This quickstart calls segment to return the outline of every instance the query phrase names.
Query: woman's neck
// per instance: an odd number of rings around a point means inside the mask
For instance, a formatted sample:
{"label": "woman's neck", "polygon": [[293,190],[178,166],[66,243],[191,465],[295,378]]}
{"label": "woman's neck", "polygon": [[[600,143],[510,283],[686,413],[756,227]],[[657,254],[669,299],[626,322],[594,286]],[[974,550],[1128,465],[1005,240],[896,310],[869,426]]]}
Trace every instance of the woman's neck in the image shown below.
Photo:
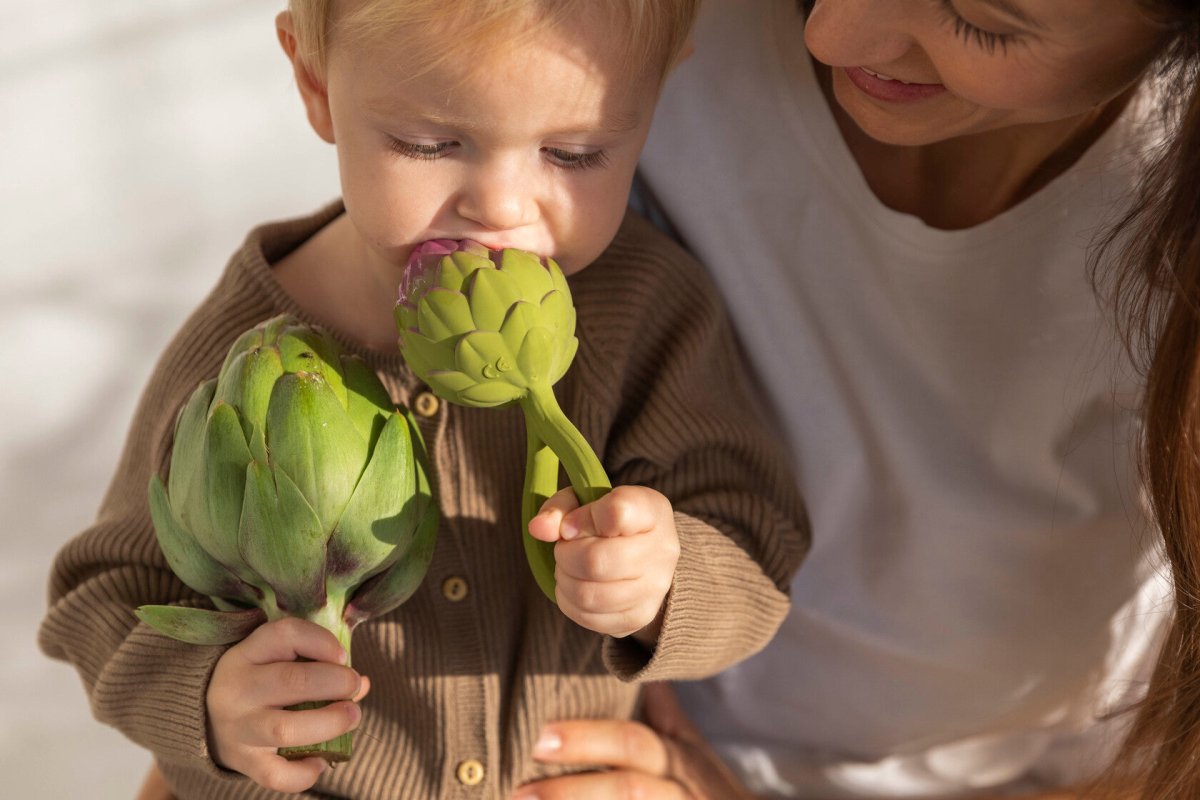
{"label": "woman's neck", "polygon": [[1022,202],[1070,168],[1119,116],[1133,94],[1134,88],[1089,114],[1048,123],[1012,127],[920,146],[900,146],[883,143],[866,135],[844,111],[833,96],[829,68],[814,62],[823,92],[844,139],[873,193],[889,208],[916,216],[932,227],[949,230],[971,228],[993,218]]}

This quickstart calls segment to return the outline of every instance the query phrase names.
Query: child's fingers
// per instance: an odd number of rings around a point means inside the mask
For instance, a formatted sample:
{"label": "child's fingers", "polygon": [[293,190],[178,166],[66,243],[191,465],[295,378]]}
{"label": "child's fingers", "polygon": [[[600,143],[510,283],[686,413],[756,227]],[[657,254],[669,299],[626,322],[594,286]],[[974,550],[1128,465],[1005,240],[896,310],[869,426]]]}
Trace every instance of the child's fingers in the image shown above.
{"label": "child's fingers", "polygon": [[617,487],[597,500],[567,513],[562,522],[564,540],[588,536],[613,537],[635,535],[653,530],[672,518],[672,508],[668,500],[660,493],[646,487],[625,485]]}
{"label": "child's fingers", "polygon": [[360,680],[359,690],[354,696],[350,698],[352,702],[359,703],[369,693],[371,686],[371,682],[368,676],[360,674],[359,676]]}
{"label": "child's fingers", "polygon": [[347,655],[335,636],[329,631],[309,621],[293,618],[285,618],[264,624],[251,633],[248,637],[236,646],[243,658],[255,664],[265,664],[273,662],[292,661],[301,658],[338,664],[346,663]]}
{"label": "child's fingers", "polygon": [[308,701],[343,700],[354,698],[361,690],[361,678],[352,668],[316,661],[295,661],[291,662],[275,662],[258,667],[259,672],[253,685],[247,687],[246,700],[253,706],[282,707]]}
{"label": "child's fingers", "polygon": [[625,580],[603,581],[581,580],[570,577],[561,572],[556,572],[557,595],[562,608],[571,607],[590,614],[599,614],[617,611],[623,612],[632,610],[644,602],[647,594],[646,586],[640,580]]}
{"label": "child's fingers", "polygon": [[630,608],[624,609],[608,609],[596,611],[587,610],[577,607],[568,593],[559,588],[556,595],[559,607],[563,614],[581,626],[595,632],[618,638],[627,637],[643,629],[655,618],[658,606],[650,601],[643,601]]}
{"label": "child's fingers", "polygon": [[648,567],[658,560],[660,549],[657,542],[650,541],[648,537],[631,537],[605,538],[592,536],[558,543],[555,548],[556,573],[563,573],[556,579],[571,578],[576,580],[599,581],[613,581],[634,580],[644,575]]}
{"label": "child's fingers", "polygon": [[277,748],[309,745],[327,741],[355,728],[361,719],[361,709],[357,704],[347,701],[340,701],[315,709],[298,711],[280,710],[269,710],[255,715],[247,720],[243,735],[245,744],[255,747]]}
{"label": "child's fingers", "polygon": [[545,501],[537,513],[529,523],[529,531],[531,536],[536,539],[547,542],[554,542],[560,539],[560,527],[564,516],[579,506],[578,500],[573,490],[568,487],[559,491]]}
{"label": "child's fingers", "polygon": [[290,761],[272,752],[263,752],[241,771],[258,784],[269,790],[285,793],[298,793],[310,788],[329,765],[323,759],[314,757],[300,760]]}

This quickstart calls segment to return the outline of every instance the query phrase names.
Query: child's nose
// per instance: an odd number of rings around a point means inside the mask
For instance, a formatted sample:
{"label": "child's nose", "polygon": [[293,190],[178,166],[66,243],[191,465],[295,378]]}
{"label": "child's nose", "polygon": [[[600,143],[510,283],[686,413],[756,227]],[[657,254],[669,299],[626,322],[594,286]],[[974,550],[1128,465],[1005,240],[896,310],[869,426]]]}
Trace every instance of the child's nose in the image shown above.
{"label": "child's nose", "polygon": [[536,202],[528,180],[510,172],[497,171],[476,177],[459,196],[458,211],[461,216],[489,230],[501,230],[518,228],[533,222],[536,216]]}

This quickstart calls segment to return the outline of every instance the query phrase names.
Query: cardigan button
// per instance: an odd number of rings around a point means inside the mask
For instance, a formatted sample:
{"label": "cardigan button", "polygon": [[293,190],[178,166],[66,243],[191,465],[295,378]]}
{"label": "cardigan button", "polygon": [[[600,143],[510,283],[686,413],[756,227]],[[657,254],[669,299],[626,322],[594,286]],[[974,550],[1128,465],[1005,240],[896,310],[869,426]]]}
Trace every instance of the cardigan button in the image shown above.
{"label": "cardigan button", "polygon": [[475,786],[482,782],[484,778],[484,767],[482,763],[475,759],[468,759],[459,763],[456,770],[456,776],[460,783],[467,786]]}
{"label": "cardigan button", "polygon": [[442,592],[445,598],[452,602],[460,602],[468,595],[468,585],[465,579],[457,576],[452,576],[445,579],[442,584]]}
{"label": "cardigan button", "polygon": [[440,406],[440,402],[436,395],[428,391],[423,391],[417,395],[414,399],[413,407],[417,414],[423,417],[428,418],[432,417],[437,414]]}

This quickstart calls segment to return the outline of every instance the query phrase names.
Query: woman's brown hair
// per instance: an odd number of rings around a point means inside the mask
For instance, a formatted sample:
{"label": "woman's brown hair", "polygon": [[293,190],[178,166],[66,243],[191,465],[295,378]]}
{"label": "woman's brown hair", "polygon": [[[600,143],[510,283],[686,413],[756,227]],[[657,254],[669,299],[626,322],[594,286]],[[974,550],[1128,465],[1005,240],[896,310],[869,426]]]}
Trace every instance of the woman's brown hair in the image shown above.
{"label": "woman's brown hair", "polygon": [[1161,81],[1168,133],[1143,176],[1132,208],[1105,239],[1099,252],[1112,251],[1117,255],[1113,297],[1129,351],[1140,357],[1146,375],[1140,460],[1145,488],[1170,567],[1174,593],[1173,616],[1144,701],[1140,704],[1121,753],[1096,795],[1130,797],[1158,800],[1200,798],[1200,86],[1200,0],[1144,0],[1149,13],[1164,23],[1164,54],[1154,79]]}

